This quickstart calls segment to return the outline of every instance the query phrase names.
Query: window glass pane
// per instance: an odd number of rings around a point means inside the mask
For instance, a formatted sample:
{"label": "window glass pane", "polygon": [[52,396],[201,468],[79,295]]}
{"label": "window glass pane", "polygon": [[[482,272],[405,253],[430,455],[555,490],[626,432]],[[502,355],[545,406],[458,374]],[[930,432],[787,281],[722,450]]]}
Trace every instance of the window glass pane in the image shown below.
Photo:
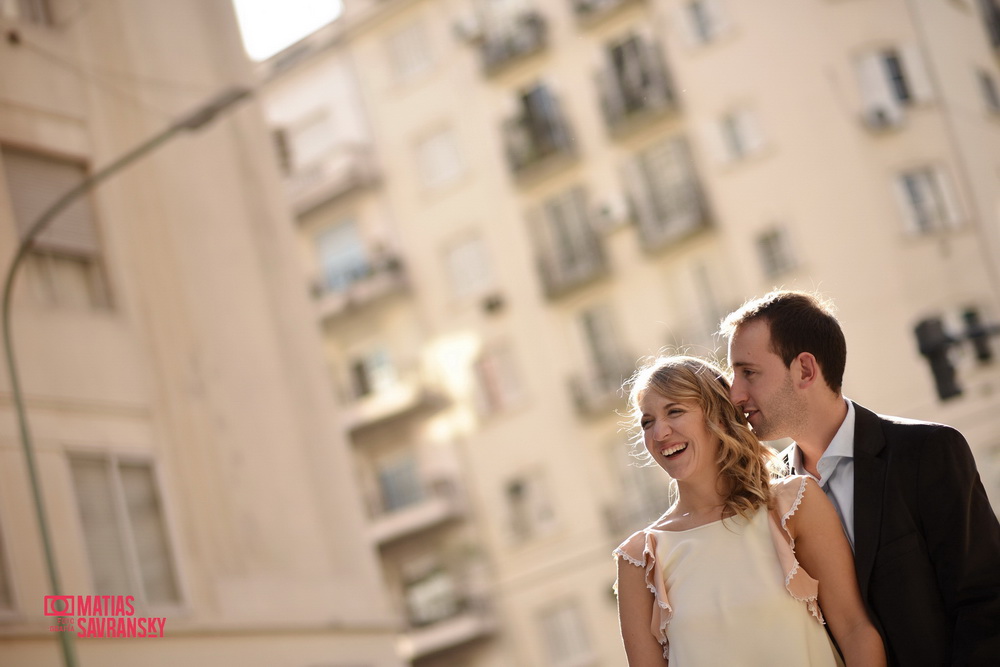
{"label": "window glass pane", "polygon": [[330,228],[321,233],[317,239],[317,249],[323,285],[327,290],[340,291],[347,289],[350,285],[363,279],[370,273],[371,268],[369,263],[367,250],[355,223],[348,221]]}
{"label": "window glass pane", "polygon": [[135,555],[145,594],[145,600],[150,603],[177,603],[180,598],[164,517],[158,496],[152,469],[149,464],[121,464],[120,476],[125,504],[135,545]]}
{"label": "window glass pane", "polygon": [[424,496],[419,476],[417,463],[414,457],[407,456],[384,464],[379,468],[378,475],[384,510],[390,512],[416,503],[422,500]]}
{"label": "window glass pane", "polygon": [[130,581],[124,536],[117,511],[110,466],[106,460],[81,458],[71,460],[71,471],[91,569],[94,579],[94,594],[138,594]]}

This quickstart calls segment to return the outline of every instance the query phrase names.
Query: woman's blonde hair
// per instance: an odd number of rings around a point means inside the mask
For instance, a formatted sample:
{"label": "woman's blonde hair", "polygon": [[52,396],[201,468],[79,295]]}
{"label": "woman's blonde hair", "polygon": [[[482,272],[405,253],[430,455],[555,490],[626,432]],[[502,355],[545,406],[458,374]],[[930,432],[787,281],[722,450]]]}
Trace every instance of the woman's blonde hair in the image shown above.
{"label": "woman's blonde hair", "polygon": [[675,401],[696,403],[702,409],[708,429],[721,440],[718,461],[724,499],[723,517],[739,515],[748,518],[761,506],[770,506],[770,480],[780,474],[773,452],[759,441],[751,431],[743,413],[729,398],[730,384],[722,371],[709,361],[689,356],[659,356],[638,369],[629,382],[629,404],[630,428],[633,432],[633,443],[639,448],[643,448],[643,433],[639,423],[642,415],[640,402],[649,390]]}

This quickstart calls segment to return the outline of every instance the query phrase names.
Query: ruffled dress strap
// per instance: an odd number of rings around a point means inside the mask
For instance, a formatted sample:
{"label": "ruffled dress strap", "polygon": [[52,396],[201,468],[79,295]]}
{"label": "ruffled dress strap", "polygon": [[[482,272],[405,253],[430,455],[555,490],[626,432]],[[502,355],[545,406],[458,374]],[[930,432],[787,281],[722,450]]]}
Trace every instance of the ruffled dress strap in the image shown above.
{"label": "ruffled dress strap", "polygon": [[[662,567],[656,560],[656,536],[647,529],[634,534],[612,552],[616,558],[622,558],[632,565],[645,568],[645,584],[653,595],[652,617],[650,630],[663,648],[663,657],[668,658],[667,627],[673,615],[673,610],[669,602],[665,586],[665,579]],[[615,581],[615,592],[617,595],[617,581]]]}
{"label": "ruffled dress strap", "polygon": [[785,576],[785,586],[790,595],[797,600],[804,602],[811,613],[821,624],[825,623],[818,601],[818,581],[810,576],[800,565],[795,554],[794,539],[788,531],[787,524],[790,517],[796,512],[806,491],[808,477],[797,475],[783,478],[772,483],[772,496],[774,503],[774,509],[770,514],[769,521],[772,540]]}

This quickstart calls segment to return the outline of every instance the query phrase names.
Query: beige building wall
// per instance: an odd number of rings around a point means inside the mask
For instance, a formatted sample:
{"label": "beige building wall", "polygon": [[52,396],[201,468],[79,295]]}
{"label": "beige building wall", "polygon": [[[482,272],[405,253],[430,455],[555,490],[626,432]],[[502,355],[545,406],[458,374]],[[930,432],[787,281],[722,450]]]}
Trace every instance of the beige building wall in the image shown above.
{"label": "beige building wall", "polygon": [[[346,387],[371,345],[387,349],[381,369],[420,356],[448,400],[433,411],[393,399],[404,383],[390,380],[361,398],[341,389],[353,413],[380,401],[384,410],[350,433],[356,467],[370,497],[393,493],[399,482],[379,474],[388,450],[428,452],[431,442],[453,454],[464,502],[461,518],[446,524],[411,519],[427,495],[397,508],[369,510],[375,525],[394,520],[409,526],[379,551],[399,611],[410,625],[403,648],[441,631],[419,651],[403,653],[419,665],[623,665],[612,589],[612,547],[667,507],[662,474],[630,465],[617,388],[641,357],[665,349],[725,358],[724,342],[713,335],[721,318],[745,299],[778,287],[818,290],[835,302],[849,340],[845,394],[879,412],[953,423],[969,437],[991,498],[1000,504],[1000,451],[996,362],[976,360],[962,314],[973,308],[988,325],[1000,319],[998,222],[1000,133],[998,43],[989,39],[1000,23],[975,2],[764,2],[652,0],[471,3],[428,0],[392,3],[349,1],[340,20],[265,64],[265,105],[273,127],[326,106],[332,117],[368,119],[336,128],[371,143],[379,178],[297,215],[306,267],[317,272],[318,237],[345,219],[356,220],[361,257],[388,242],[405,268],[405,289],[377,292],[372,270],[322,289],[316,301],[334,383]],[[456,588],[438,588],[438,614],[413,616],[422,588],[397,563],[452,546],[456,538],[472,546],[487,587],[492,630],[444,636],[461,616]],[[939,318],[954,343],[946,352],[963,393],[941,399],[914,330],[926,318]],[[353,70],[350,86],[333,89],[323,71]],[[329,267],[345,266],[332,251]],[[550,94],[529,91],[540,82]]]}
{"label": "beige building wall", "polygon": [[[145,640],[80,638],[75,643],[80,665],[399,665],[393,646],[397,625],[363,518],[362,497],[352,471],[338,410],[322,366],[322,343],[314,326],[295,238],[264,120],[256,101],[238,104],[200,132],[178,136],[86,195],[84,207],[59,224],[63,239],[46,239],[19,273],[12,309],[18,363],[64,595],[133,594],[139,615],[166,617],[165,637]],[[48,16],[25,14],[35,3],[3,3],[0,95],[0,266],[9,266],[27,215],[92,171],[99,169],[228,87],[254,85],[229,2],[94,3],[56,0]],[[49,585],[6,373],[0,383],[0,665],[62,665],[43,602]]]}

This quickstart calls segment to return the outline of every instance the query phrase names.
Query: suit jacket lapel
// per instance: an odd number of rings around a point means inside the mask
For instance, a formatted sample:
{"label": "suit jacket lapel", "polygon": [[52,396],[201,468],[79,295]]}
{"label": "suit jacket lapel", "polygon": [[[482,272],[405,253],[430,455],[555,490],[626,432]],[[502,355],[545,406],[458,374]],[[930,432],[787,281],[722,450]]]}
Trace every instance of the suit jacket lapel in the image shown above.
{"label": "suit jacket lapel", "polygon": [[877,415],[855,403],[856,418],[854,440],[854,499],[855,564],[862,597],[867,601],[869,580],[873,569],[881,526],[886,467],[885,461],[878,456],[886,445]]}

